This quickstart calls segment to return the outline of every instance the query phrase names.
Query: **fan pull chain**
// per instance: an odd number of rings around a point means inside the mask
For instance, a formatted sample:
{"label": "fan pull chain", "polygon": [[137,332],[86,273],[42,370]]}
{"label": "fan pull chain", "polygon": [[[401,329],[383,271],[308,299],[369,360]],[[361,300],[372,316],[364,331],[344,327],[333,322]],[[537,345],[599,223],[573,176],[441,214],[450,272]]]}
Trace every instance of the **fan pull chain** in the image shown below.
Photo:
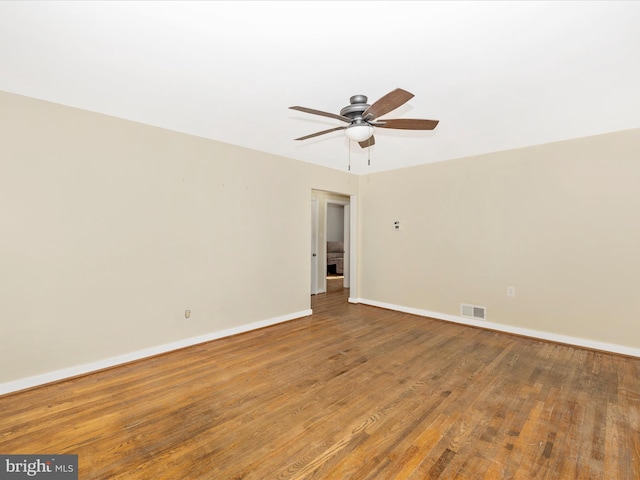
{"label": "fan pull chain", "polygon": [[349,140],[348,151],[348,171],[352,170],[351,169],[351,157],[350,153],[351,149],[351,140]]}
{"label": "fan pull chain", "polygon": [[369,140],[369,147],[367,148],[368,152],[368,165],[370,166],[371,163],[370,162],[371,143],[371,138],[373,137],[370,137]]}

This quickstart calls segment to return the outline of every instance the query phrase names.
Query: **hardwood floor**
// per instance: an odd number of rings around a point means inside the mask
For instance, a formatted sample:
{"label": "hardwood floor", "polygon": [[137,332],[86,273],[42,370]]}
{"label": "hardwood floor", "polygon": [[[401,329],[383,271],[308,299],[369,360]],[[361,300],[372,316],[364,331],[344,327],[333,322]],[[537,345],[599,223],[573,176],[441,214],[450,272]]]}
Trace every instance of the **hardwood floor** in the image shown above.
{"label": "hardwood floor", "polygon": [[80,478],[85,479],[488,479],[640,479],[640,359],[625,357],[507,335],[346,302],[348,292],[332,281],[329,293],[312,298],[313,316],[196,346],[67,381],[0,397],[0,453],[78,453]]}

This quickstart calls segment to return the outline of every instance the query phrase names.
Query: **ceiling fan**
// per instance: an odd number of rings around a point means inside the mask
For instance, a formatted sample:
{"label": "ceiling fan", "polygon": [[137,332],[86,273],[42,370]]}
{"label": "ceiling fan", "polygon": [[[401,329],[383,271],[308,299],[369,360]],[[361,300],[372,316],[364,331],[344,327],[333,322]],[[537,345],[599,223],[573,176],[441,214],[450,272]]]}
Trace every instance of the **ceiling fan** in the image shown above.
{"label": "ceiling fan", "polygon": [[355,95],[350,98],[350,104],[340,110],[340,115],[299,106],[291,106],[290,109],[341,120],[349,125],[336,127],[294,139],[303,140],[343,129],[348,138],[359,143],[362,148],[366,148],[376,144],[373,135],[374,127],[411,130],[433,130],[438,124],[439,120],[415,119],[379,119],[377,118],[388,113],[404,104],[415,95],[404,90],[397,88],[382,97],[371,105],[367,104],[367,97],[363,95]]}

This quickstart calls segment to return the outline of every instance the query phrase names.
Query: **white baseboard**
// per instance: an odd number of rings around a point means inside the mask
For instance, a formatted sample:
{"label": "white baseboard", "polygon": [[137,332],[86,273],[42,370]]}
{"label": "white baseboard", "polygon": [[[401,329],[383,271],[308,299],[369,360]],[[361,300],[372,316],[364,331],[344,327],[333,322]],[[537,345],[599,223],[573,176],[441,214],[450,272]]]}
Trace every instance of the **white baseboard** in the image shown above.
{"label": "white baseboard", "polygon": [[38,375],[6,383],[0,384],[0,395],[18,391],[56,381],[101,370],[137,360],[194,345],[254,330],[291,320],[304,317],[312,314],[312,309],[293,313],[210,333],[144,349],[94,362],[75,366]]}
{"label": "white baseboard", "polygon": [[640,357],[640,349],[630,347],[622,345],[608,343],[587,339],[562,335],[550,332],[530,329],[503,324],[464,318],[459,316],[381,302],[364,299],[353,299],[349,298],[349,303],[360,303],[368,305],[436,319],[492,330],[545,340],[614,353],[636,357]]}

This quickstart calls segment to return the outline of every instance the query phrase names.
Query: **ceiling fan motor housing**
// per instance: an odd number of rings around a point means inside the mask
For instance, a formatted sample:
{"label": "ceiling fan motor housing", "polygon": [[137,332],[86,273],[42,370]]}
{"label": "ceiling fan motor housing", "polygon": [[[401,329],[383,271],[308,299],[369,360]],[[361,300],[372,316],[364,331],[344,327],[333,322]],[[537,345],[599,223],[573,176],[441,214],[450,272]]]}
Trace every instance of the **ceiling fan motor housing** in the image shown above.
{"label": "ceiling fan motor housing", "polygon": [[355,95],[350,98],[350,105],[345,107],[340,110],[340,115],[346,117],[354,119],[358,117],[362,118],[362,115],[367,109],[370,105],[366,103],[368,99],[365,95]]}

